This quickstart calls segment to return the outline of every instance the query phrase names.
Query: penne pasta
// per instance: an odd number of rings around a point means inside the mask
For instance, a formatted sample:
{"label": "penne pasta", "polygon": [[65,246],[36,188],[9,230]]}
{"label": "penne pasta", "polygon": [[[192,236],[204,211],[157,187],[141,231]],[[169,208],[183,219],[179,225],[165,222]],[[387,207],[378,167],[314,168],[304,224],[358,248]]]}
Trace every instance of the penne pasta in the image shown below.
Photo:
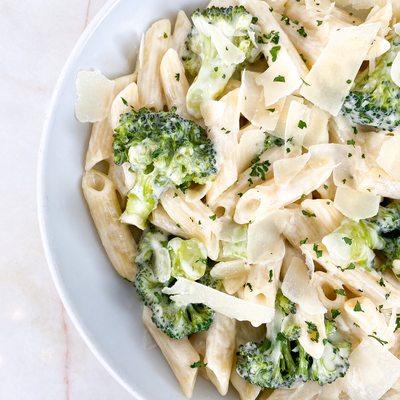
{"label": "penne pasta", "polygon": [[137,83],[139,94],[140,103],[142,107],[154,108],[156,110],[162,110],[165,103],[164,96],[162,89],[161,78],[159,73],[161,61],[169,46],[171,33],[171,24],[169,20],[164,19],[156,22],[150,27],[144,36],[140,51]]}
{"label": "penne pasta", "polygon": [[143,322],[157,344],[171,368],[180,385],[183,392],[187,398],[191,398],[193,393],[198,371],[197,368],[191,368],[190,366],[199,360],[199,355],[192,346],[187,338],[179,340],[173,340],[159,330],[157,328],[151,320],[151,313],[146,306],[143,311]]}
{"label": "penne pasta", "polygon": [[117,95],[113,101],[111,107],[109,120],[113,131],[118,125],[121,115],[129,112],[132,108],[136,110],[140,108],[137,84],[133,82],[128,85],[119,93]]}
{"label": "penne pasta", "polygon": [[116,188],[107,176],[95,170],[91,170],[86,172],[82,180],[82,189],[94,222],[102,243],[111,262],[117,272],[123,277],[131,281],[135,279],[136,267],[134,261],[137,251],[136,244],[128,227],[120,222],[121,211],[116,192]]}
{"label": "penne pasta", "polygon": [[175,23],[174,30],[171,42],[171,46],[178,54],[181,58],[185,49],[185,43],[192,26],[189,19],[184,11],[180,10],[177,15],[176,21]]}
{"label": "penne pasta", "polygon": [[161,197],[161,203],[164,209],[171,219],[175,221],[179,228],[182,229],[185,235],[192,238],[196,238],[204,243],[208,251],[208,256],[213,260],[217,259],[219,251],[219,232],[220,228],[218,219],[206,205],[200,201],[194,202],[190,202],[185,201],[184,196],[179,190],[169,190]]}
{"label": "penne pasta", "polygon": [[[95,167],[95,165],[102,161],[111,159],[113,154],[112,150],[113,132],[108,118],[107,118],[99,122],[93,124],[85,162],[85,170],[87,171]],[[124,88],[131,83],[134,77],[133,75],[128,75],[115,79],[114,94],[115,96]]]}
{"label": "penne pasta", "polygon": [[226,395],[228,391],[234,356],[235,351],[236,321],[218,313],[215,316],[213,324],[207,334],[206,349],[204,360],[207,365],[206,370],[209,379],[214,384],[218,391],[222,396]]}
{"label": "penne pasta", "polygon": [[177,113],[184,118],[190,118],[186,108],[186,96],[189,86],[188,82],[185,75],[185,71],[178,53],[173,49],[169,49],[163,56],[160,67],[160,73],[163,90],[166,98],[166,103],[169,109],[176,106]]}
{"label": "penne pasta", "polygon": [[164,231],[169,232],[174,235],[180,237],[187,238],[185,231],[181,228],[179,224],[174,221],[167,213],[160,204],[152,213],[150,217],[150,222],[155,226],[159,228]]}

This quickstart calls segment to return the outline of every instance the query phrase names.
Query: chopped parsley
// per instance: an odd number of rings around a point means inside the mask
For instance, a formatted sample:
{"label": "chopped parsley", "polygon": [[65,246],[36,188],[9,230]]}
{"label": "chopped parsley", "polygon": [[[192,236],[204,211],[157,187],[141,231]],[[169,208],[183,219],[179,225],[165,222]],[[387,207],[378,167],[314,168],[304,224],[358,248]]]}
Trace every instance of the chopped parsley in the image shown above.
{"label": "chopped parsley", "polygon": [[342,239],[346,244],[351,246],[352,244],[352,239],[348,237],[342,237]]}
{"label": "chopped parsley", "polygon": [[322,256],[322,250],[319,250],[318,245],[316,244],[313,245],[313,250],[316,254],[317,258],[323,257]]}
{"label": "chopped parsley", "polygon": [[316,217],[316,214],[311,211],[306,210],[302,210],[302,214],[307,217]]}
{"label": "chopped parsley", "polygon": [[308,321],[305,321],[307,325],[307,332],[309,335],[311,341],[318,342],[319,340],[319,332],[316,325],[312,322]]}
{"label": "chopped parsley", "polygon": [[300,120],[298,124],[298,127],[301,129],[307,128],[307,123],[305,121],[301,120]]}
{"label": "chopped parsley", "polygon": [[214,215],[208,217],[213,221],[215,221],[217,217],[215,213]]}
{"label": "chopped parsley", "polygon": [[176,73],[175,76],[176,81],[178,81],[179,83],[180,79],[180,73]]}
{"label": "chopped parsley", "polygon": [[308,240],[307,236],[306,238],[300,241],[300,245],[306,244]]}
{"label": "chopped parsley", "polygon": [[275,46],[270,49],[270,53],[272,57],[272,61],[275,62],[277,58],[278,54],[281,49],[281,46],[279,45],[277,46]]}
{"label": "chopped parsley", "polygon": [[284,82],[286,81],[284,76],[280,75],[279,75],[275,77],[273,81],[276,82]]}
{"label": "chopped parsley", "polygon": [[361,306],[361,305],[358,300],[357,301],[353,309],[356,312],[364,312],[364,311]]}
{"label": "chopped parsley", "polygon": [[337,294],[342,296],[346,296],[346,294],[345,290],[342,288],[338,289],[336,289],[333,291]]}
{"label": "chopped parsley", "polygon": [[368,335],[368,337],[370,337],[376,340],[382,345],[388,344],[388,342],[384,340],[381,339],[375,335]]}
{"label": "chopped parsley", "polygon": [[197,368],[204,367],[208,364],[203,362],[204,361],[198,360],[200,361],[197,361],[190,365],[190,368]]}
{"label": "chopped parsley", "polygon": [[304,37],[304,38],[308,36],[307,32],[305,31],[304,27],[302,27],[297,30],[297,31],[300,36]]}
{"label": "chopped parsley", "polygon": [[331,312],[332,318],[335,319],[342,313],[337,309],[332,309]]}
{"label": "chopped parsley", "polygon": [[267,173],[271,164],[269,160],[267,160],[263,162],[261,162],[259,157],[256,157],[253,161],[251,168],[250,176],[254,177],[256,176],[260,178],[265,181],[266,177],[266,173]]}

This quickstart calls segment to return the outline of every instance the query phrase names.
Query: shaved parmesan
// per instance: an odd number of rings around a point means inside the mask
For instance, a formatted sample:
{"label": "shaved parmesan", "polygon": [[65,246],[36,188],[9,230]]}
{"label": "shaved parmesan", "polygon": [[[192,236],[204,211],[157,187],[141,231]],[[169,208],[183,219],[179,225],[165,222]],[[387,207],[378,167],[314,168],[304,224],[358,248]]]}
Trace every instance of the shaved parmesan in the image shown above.
{"label": "shaved parmesan", "polygon": [[247,256],[250,263],[264,263],[277,261],[283,259],[285,251],[284,243],[281,237],[281,232],[278,228],[278,221],[283,217],[283,211],[277,210],[279,211],[273,211],[265,215],[264,214],[262,219],[257,220],[249,225],[248,229]]}
{"label": "shaved parmesan", "polygon": [[76,82],[77,98],[75,106],[75,111],[77,119],[81,122],[95,122],[100,121],[107,117],[112,99],[113,92],[115,83],[107,78],[99,71],[80,71],[78,73]]}
{"label": "shaved parmesan", "polygon": [[[387,347],[390,348],[394,341],[394,335],[387,324],[384,314],[378,311],[375,304],[367,297],[357,297],[347,301],[344,306],[344,310],[353,323],[356,323],[361,330],[367,335],[373,335],[386,342]],[[357,304],[359,304],[363,312],[355,311],[355,310]]]}
{"label": "shaved parmesan", "polygon": [[280,186],[288,184],[305,166],[310,158],[310,153],[306,153],[297,157],[289,158],[278,160],[273,163],[274,176],[274,180],[276,184]]}
{"label": "shaved parmesan", "polygon": [[240,140],[238,148],[238,152],[237,165],[238,173],[242,172],[249,167],[252,161],[258,155],[264,150],[265,134],[262,130],[258,129],[245,130],[240,137]]}
{"label": "shaved parmesan", "polygon": [[297,257],[293,257],[288,270],[285,275],[281,287],[283,294],[293,302],[301,305],[304,311],[312,315],[323,313],[326,313],[326,309],[319,300],[317,289],[315,285],[313,285],[310,279],[309,271],[302,259]]}
{"label": "shaved parmesan", "polygon": [[384,347],[375,340],[371,338],[366,338],[360,344],[351,354],[349,358],[350,367],[344,379],[345,383],[343,387],[352,400],[379,400],[394,384],[400,376],[400,360],[397,358]]}
{"label": "shaved parmesan", "polygon": [[242,115],[252,123],[256,127],[261,129],[270,131],[274,130],[278,122],[281,110],[284,104],[284,100],[281,101],[267,108],[265,105],[265,101],[263,88],[256,83],[256,81],[261,74],[260,73],[252,72],[245,70],[242,74],[242,81],[240,89],[240,110]]}
{"label": "shaved parmesan", "polygon": [[373,60],[379,57],[389,50],[390,48],[390,42],[383,38],[379,36],[377,36],[375,40],[370,49],[366,58],[368,60]]}
{"label": "shaved parmesan", "polygon": [[338,187],[335,195],[334,204],[337,209],[348,218],[358,221],[358,220],[372,217],[376,215],[378,211],[381,197],[368,192],[361,192],[344,186],[342,187]]}
{"label": "shaved parmesan", "polygon": [[[307,99],[319,107],[335,116],[339,114],[341,108],[345,98],[350,91],[351,87],[348,81],[353,81],[357,74],[362,63],[366,57],[372,42],[376,36],[380,27],[380,23],[372,23],[370,24],[363,24],[359,26],[347,27],[332,32],[328,43],[305,79],[306,83],[302,87],[300,93]],[[340,54],[345,54],[345,57],[341,57]]]}
{"label": "shaved parmesan", "polygon": [[[399,158],[400,152],[400,136],[394,136],[383,143],[378,156],[376,160],[377,164],[389,175],[395,179],[400,181],[400,162]],[[400,53],[395,57],[398,58]]]}
{"label": "shaved parmesan", "polygon": [[[324,317],[324,313],[317,314],[313,315],[307,313],[300,304],[298,308],[297,312],[295,316],[297,322],[301,329],[301,333],[298,340],[306,352],[314,358],[318,359],[322,357],[324,350],[324,346],[323,342],[326,337],[325,321]],[[318,340],[315,340],[315,336],[311,335],[309,331],[309,325],[310,323],[315,325],[318,332]]]}
{"label": "shaved parmesan", "polygon": [[285,138],[286,155],[289,157],[299,156],[302,152],[303,141],[309,126],[311,117],[311,110],[308,106],[296,101],[290,103],[287,117],[285,129]]}
{"label": "shaved parmesan", "polygon": [[301,85],[302,81],[299,72],[285,48],[281,48],[277,57],[276,61],[271,63],[268,69],[256,79],[256,83],[263,86],[264,90],[265,107],[270,107],[282,99],[296,91]]}
{"label": "shaved parmesan", "polygon": [[398,53],[395,58],[392,65],[390,73],[391,74],[391,78],[396,85],[399,86],[400,86],[400,53]]}
{"label": "shaved parmesan", "polygon": [[303,98],[297,97],[293,95],[292,96],[288,96],[284,101],[284,105],[280,113],[279,119],[275,129],[272,133],[276,136],[280,138],[285,139],[285,135],[288,113],[291,106],[292,102],[298,102],[302,104],[303,104],[304,100]]}
{"label": "shaved parmesan", "polygon": [[328,113],[316,107],[312,107],[310,116],[308,124],[303,141],[303,146],[308,149],[314,145],[321,144],[325,144],[329,142],[329,138],[328,123],[330,117]]}
{"label": "shaved parmesan", "polygon": [[228,317],[241,321],[249,321],[252,325],[256,327],[271,321],[274,314],[274,309],[240,299],[196,282],[183,278],[178,278],[176,282],[172,287],[163,289],[163,293],[171,295],[171,300],[181,305],[196,304],[202,303],[214,310]]}

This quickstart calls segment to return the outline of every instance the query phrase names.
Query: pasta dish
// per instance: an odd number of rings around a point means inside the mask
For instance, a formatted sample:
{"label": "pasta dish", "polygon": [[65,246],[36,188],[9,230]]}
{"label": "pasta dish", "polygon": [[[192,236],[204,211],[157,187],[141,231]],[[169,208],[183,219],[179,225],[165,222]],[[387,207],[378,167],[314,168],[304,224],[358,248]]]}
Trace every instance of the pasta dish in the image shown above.
{"label": "pasta dish", "polygon": [[198,374],[211,382],[223,397],[232,385],[242,400],[317,399],[379,400],[400,398],[400,28],[400,3],[396,0],[216,0],[189,15],[179,10],[173,28],[169,19],[156,20],[142,37],[134,73],[111,80],[95,69],[78,72],[76,114],[80,122],[93,122],[82,183],[83,193],[102,243],[115,270],[134,287],[143,306],[143,322],[169,364],[185,396],[191,398]]}

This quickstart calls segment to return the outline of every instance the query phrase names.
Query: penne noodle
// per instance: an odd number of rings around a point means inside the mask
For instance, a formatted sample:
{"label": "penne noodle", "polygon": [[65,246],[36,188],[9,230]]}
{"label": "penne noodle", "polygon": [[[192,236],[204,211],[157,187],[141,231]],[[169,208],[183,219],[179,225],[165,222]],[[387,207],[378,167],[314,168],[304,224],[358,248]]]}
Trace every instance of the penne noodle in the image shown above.
{"label": "penne noodle", "polygon": [[337,292],[343,290],[343,285],[340,279],[330,274],[320,271],[318,271],[313,274],[313,282],[317,289],[319,299],[325,308],[329,310],[342,308],[346,300],[346,295],[341,294]]}
{"label": "penne noodle", "polygon": [[261,391],[261,388],[248,382],[242,378],[238,375],[235,369],[232,369],[231,378],[230,376],[230,381],[233,387],[235,388],[239,395],[240,400],[256,400]]}
{"label": "penne noodle", "polygon": [[134,280],[136,273],[136,266],[134,262],[137,250],[136,244],[128,227],[120,222],[121,210],[116,193],[116,189],[112,182],[106,175],[94,170],[91,170],[86,172],[82,180],[82,189],[94,222],[102,243],[111,262],[117,272],[123,277],[131,281]]}
{"label": "penne noodle", "polygon": [[171,368],[179,383],[183,392],[187,398],[191,398],[196,380],[198,371],[198,368],[191,368],[190,366],[199,360],[199,355],[193,347],[187,338],[176,340],[170,338],[155,326],[151,319],[151,312],[146,306],[143,311],[143,322],[157,344]]}
{"label": "penne noodle", "polygon": [[[87,171],[93,168],[97,164],[102,161],[111,159],[113,155],[112,146],[113,136],[113,132],[108,118],[93,124],[89,143],[87,152],[86,154],[85,169]],[[132,75],[128,75],[115,79],[114,94],[115,96],[133,80],[134,76]]]}
{"label": "penne noodle", "polygon": [[[238,200],[245,192],[263,182],[263,176],[254,173],[252,167],[250,167],[240,174],[236,182],[219,196],[214,205],[215,209],[218,210],[225,215],[232,217]],[[280,146],[264,151],[260,156],[259,163],[266,163],[267,161],[271,164],[278,159],[283,157],[284,151]],[[272,169],[270,168],[265,174],[265,179],[268,179],[272,178]]]}
{"label": "penne noodle", "polygon": [[136,110],[140,109],[139,101],[137,84],[134,82],[132,82],[123,89],[115,98],[112,103],[110,113],[110,124],[113,131],[118,125],[121,115],[129,112],[132,108]]}
{"label": "penne noodle", "polygon": [[169,190],[162,195],[161,202],[164,209],[169,216],[183,231],[185,235],[191,238],[195,238],[203,242],[207,249],[208,255],[211,259],[216,260],[219,252],[219,235],[220,225],[218,220],[211,210],[205,204],[200,201],[187,203],[184,198],[183,193],[179,190]]}
{"label": "penne noodle", "polygon": [[158,111],[163,109],[165,103],[162,89],[161,78],[159,73],[161,60],[168,48],[171,34],[171,24],[169,20],[165,19],[156,22],[149,28],[144,37],[141,45],[137,84],[139,92],[140,105],[143,107],[153,108]]}
{"label": "penne noodle", "polygon": [[249,270],[248,278],[241,297],[246,300],[270,307],[274,307],[275,303],[275,297],[277,292],[282,260],[280,261],[271,263],[267,265],[259,264],[252,265]]}
{"label": "penne noodle", "polygon": [[164,231],[169,232],[173,235],[185,238],[189,237],[185,233],[183,229],[169,216],[160,204],[152,213],[150,216],[150,222],[157,227]]}
{"label": "penne noodle", "polygon": [[216,313],[214,319],[213,323],[207,334],[206,349],[204,360],[207,365],[206,370],[208,377],[222,396],[227,395],[235,351],[236,321],[221,314]]}
{"label": "penne noodle", "polygon": [[186,96],[189,86],[188,82],[185,75],[185,70],[178,54],[174,49],[169,49],[163,56],[160,67],[160,72],[161,80],[168,108],[176,107],[178,115],[179,115],[190,120],[190,116],[186,108]]}
{"label": "penne noodle", "polygon": [[202,105],[201,110],[206,126],[209,127],[208,133],[209,137],[214,144],[217,154],[218,172],[206,196],[208,204],[213,207],[217,198],[223,191],[227,189],[236,181],[238,174],[236,166],[237,164],[238,138],[240,112],[239,109],[239,88],[226,94],[220,101],[208,101]]}
{"label": "penne noodle", "polygon": [[171,46],[178,54],[180,59],[184,53],[185,49],[185,44],[187,37],[191,30],[192,26],[191,22],[184,11],[180,10],[177,15],[176,21],[175,23],[174,30],[171,42]]}
{"label": "penne noodle", "polygon": [[125,177],[124,167],[121,165],[116,165],[112,160],[109,167],[108,176],[111,180],[124,201],[130,189],[126,186]]}

